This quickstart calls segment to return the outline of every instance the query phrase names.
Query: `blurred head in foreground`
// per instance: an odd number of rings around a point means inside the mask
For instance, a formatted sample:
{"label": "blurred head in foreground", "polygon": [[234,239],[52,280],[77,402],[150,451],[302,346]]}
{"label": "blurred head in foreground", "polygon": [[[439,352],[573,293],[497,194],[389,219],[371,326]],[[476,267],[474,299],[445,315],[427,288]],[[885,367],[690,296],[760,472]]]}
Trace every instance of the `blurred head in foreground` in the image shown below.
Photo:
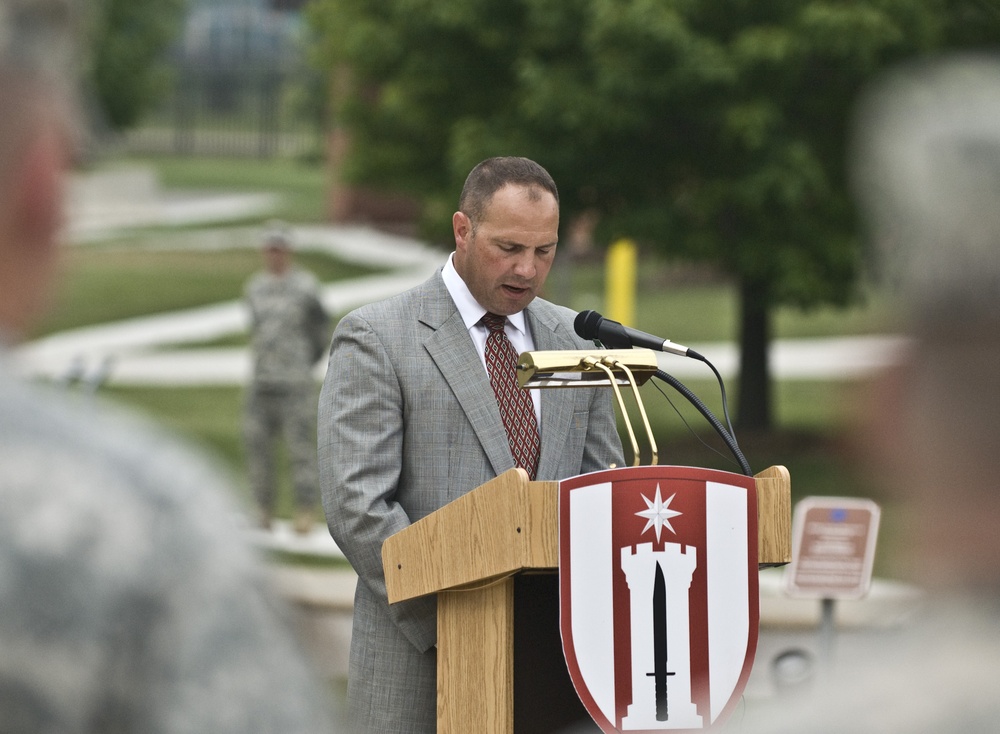
{"label": "blurred head in foreground", "polygon": [[868,91],[860,106],[853,153],[856,192],[867,219],[881,274],[896,286],[905,314],[905,328],[912,341],[904,363],[882,383],[875,405],[871,438],[887,480],[913,515],[910,529],[917,540],[913,576],[924,586],[950,589],[991,587],[1000,590],[1000,493],[996,492],[1000,469],[1000,141],[1000,59],[969,57],[905,66]]}
{"label": "blurred head in foreground", "polygon": [[57,238],[63,222],[62,174],[72,156],[75,120],[73,87],[74,19],[70,4],[64,0],[0,0],[0,179],[0,310],[0,340],[17,339],[44,307],[57,253]]}
{"label": "blurred head in foreground", "polygon": [[326,690],[306,660],[256,557],[236,523],[232,487],[214,463],[163,430],[94,401],[83,405],[48,387],[30,384],[16,372],[16,356],[7,343],[22,335],[42,309],[52,278],[62,220],[62,177],[71,157],[73,124],[71,42],[74,32],[69,5],[57,0],[0,0],[0,599],[0,732],[212,732],[216,734],[332,731]]}

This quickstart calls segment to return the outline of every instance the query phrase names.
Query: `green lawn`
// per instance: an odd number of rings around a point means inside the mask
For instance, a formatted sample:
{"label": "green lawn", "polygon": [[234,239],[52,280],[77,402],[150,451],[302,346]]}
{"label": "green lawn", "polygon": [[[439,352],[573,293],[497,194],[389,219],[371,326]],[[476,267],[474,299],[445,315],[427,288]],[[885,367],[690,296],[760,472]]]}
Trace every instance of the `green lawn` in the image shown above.
{"label": "green lawn", "polygon": [[[105,396],[117,403],[138,411],[199,444],[223,463],[230,470],[236,484],[247,502],[251,500],[244,463],[245,455],[241,432],[241,419],[244,393],[240,387],[192,387],[170,388],[148,387],[109,387],[104,390]],[[277,511],[279,516],[290,517],[294,508],[287,472],[282,472]]]}
{"label": "green lawn", "polygon": [[[859,409],[855,385],[848,383],[797,381],[778,382],[776,400],[780,429],[768,435],[739,435],[739,444],[754,473],[778,463],[787,467],[792,475],[793,501],[813,495],[870,497],[884,502],[879,490],[859,467],[847,432]],[[171,388],[145,387],[110,387],[103,392],[110,399],[136,409],[198,443],[228,466],[245,501],[250,502],[240,427],[243,393],[239,387]],[[707,467],[739,472],[739,468],[726,446],[701,416],[682,396],[665,386],[666,397],[648,386],[643,388],[643,398],[659,450],[659,463]],[[691,380],[685,384],[722,420],[716,382]],[[293,509],[286,472],[279,491],[278,516],[290,517]],[[630,398],[625,398],[635,427],[641,457],[648,458],[648,443]],[[899,533],[895,517],[886,511],[883,517],[883,535],[890,539]],[[891,576],[891,560],[887,554],[878,558],[877,572]],[[631,458],[624,432],[627,459]]]}
{"label": "green lawn", "polygon": [[[721,278],[690,279],[685,277],[683,268],[664,262],[649,252],[642,252],[636,286],[636,321],[631,326],[682,343],[735,340],[738,332],[738,302],[735,286]],[[823,307],[804,312],[792,307],[779,307],[774,316],[773,333],[776,338],[823,337],[850,334],[883,333],[892,326],[893,315],[884,294],[868,288],[859,303],[847,308]],[[604,272],[599,260],[571,265],[569,274],[559,271],[564,262],[557,259],[546,288],[546,296],[577,311],[591,309],[604,313]]]}
{"label": "green lawn", "polygon": [[[209,251],[148,249],[142,246],[150,238],[136,235],[113,246],[76,247],[64,251],[60,289],[51,311],[32,334],[37,336],[87,325],[207,305],[240,298],[246,280],[263,265],[257,248]],[[315,273],[323,283],[373,273],[373,269],[343,262],[322,253],[302,252],[295,255],[299,264]]]}
{"label": "green lawn", "polygon": [[[151,241],[183,235],[162,230],[136,234],[107,245],[80,247],[66,254],[64,292],[38,334],[94,323],[239,298],[245,278],[260,267],[256,249],[201,252],[146,248]],[[816,494],[879,497],[879,490],[860,472],[850,437],[858,402],[853,383],[781,381],[774,387],[776,430],[767,435],[739,435],[741,448],[755,472],[774,464],[784,464],[791,471],[794,498]],[[735,338],[738,313],[734,289],[722,280],[682,277],[685,272],[644,254],[637,289],[636,327],[686,344]],[[285,195],[285,209],[278,214],[293,222],[321,222],[325,214],[326,183],[324,169],[292,161],[194,160],[166,159],[141,160],[155,166],[165,187],[198,190],[279,191]],[[245,493],[246,486],[240,435],[241,389],[234,388],[106,388],[104,392],[112,399],[131,405],[208,447],[228,465]],[[684,398],[664,385],[671,402],[647,385],[642,391],[659,448],[660,463],[697,465],[738,471],[723,443]],[[775,337],[817,337],[884,332],[893,317],[884,300],[875,292],[863,303],[846,310],[826,308],[807,313],[782,308],[775,316]],[[598,261],[553,271],[545,296],[578,310],[603,310],[603,271]],[[327,282],[368,272],[322,255],[299,253],[300,261]],[[706,377],[687,384],[722,420],[718,386],[707,372]],[[892,517],[883,515],[884,534],[894,534]],[[290,513],[287,487],[278,513]],[[730,411],[736,413],[735,384],[730,384]],[[879,559],[879,573],[887,573],[886,560]],[[244,343],[239,334],[224,343]],[[647,450],[645,437],[638,435],[642,452]]]}
{"label": "green lawn", "polygon": [[[74,253],[76,285],[49,323],[89,323],[238,297],[244,278],[258,266],[257,252],[251,250],[202,253],[118,249],[111,252],[90,249]],[[792,456],[783,456],[783,450],[806,457],[802,467],[810,476],[795,487],[822,494],[838,491],[834,473],[824,473],[818,453],[827,440],[834,440],[849,415],[850,385],[830,382],[787,381],[776,384],[775,414],[780,436],[795,437],[787,448],[773,438],[764,446],[744,445],[744,452],[756,471],[772,463],[792,463]],[[214,447],[239,472],[242,461],[238,424],[240,395],[236,388],[146,388],[113,390],[116,395]],[[639,290],[640,327],[682,341],[695,342],[730,338],[734,302],[726,285],[710,284],[663,288],[651,293],[646,287]],[[642,390],[663,462],[688,463],[737,470],[724,444],[716,438],[703,417],[681,395],[665,385],[661,394],[651,383]],[[861,308],[839,315],[832,311],[808,315],[782,313],[779,318],[789,331],[815,336],[863,331],[879,317]],[[327,281],[350,276],[360,271],[325,256],[303,254],[302,261]],[[706,368],[705,379],[687,381],[688,387],[722,420],[723,414],[719,388]],[[574,292],[586,293],[586,282],[600,283],[599,267],[578,268],[574,274],[583,285]],[[246,337],[236,335],[217,344],[243,344]],[[735,414],[737,404],[730,384],[730,412]],[[640,436],[639,444],[646,452],[646,440]],[[99,295],[113,291],[114,299]]]}

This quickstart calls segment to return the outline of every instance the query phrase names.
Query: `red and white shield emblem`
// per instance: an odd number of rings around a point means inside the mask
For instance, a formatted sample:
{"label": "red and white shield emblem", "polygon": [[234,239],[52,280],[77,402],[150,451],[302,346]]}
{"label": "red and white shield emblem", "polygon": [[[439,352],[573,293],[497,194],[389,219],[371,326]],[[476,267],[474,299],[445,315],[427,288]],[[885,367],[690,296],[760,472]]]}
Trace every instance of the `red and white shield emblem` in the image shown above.
{"label": "red and white shield emblem", "polygon": [[593,473],[560,481],[559,498],[561,637],[569,672],[580,699],[604,733],[707,729],[727,719],[745,688],[756,649],[759,618],[757,504],[755,479],[733,473],[684,467],[646,466]]}

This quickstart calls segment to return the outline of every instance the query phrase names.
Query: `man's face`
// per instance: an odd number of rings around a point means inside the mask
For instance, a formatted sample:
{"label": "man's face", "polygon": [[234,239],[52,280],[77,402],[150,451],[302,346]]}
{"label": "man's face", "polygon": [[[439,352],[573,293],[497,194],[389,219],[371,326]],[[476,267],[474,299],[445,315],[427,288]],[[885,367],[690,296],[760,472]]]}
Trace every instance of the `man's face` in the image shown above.
{"label": "man's face", "polygon": [[535,297],[543,286],[556,253],[559,218],[558,204],[552,194],[540,188],[508,185],[494,193],[473,235],[472,223],[464,213],[458,212],[452,217],[456,244],[454,266],[478,302],[489,311],[501,315],[509,315],[524,309]]}
{"label": "man's face", "polygon": [[291,263],[291,254],[289,248],[282,243],[268,243],[263,249],[265,266],[267,270],[273,274],[279,275],[287,271]]}

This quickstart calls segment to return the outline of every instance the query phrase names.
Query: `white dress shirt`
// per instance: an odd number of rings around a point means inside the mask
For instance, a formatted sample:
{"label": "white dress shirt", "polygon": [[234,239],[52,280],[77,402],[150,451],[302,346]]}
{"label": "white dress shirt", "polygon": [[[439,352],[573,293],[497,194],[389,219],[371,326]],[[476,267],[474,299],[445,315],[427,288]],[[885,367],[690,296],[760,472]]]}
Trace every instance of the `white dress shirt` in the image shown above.
{"label": "white dress shirt", "polygon": [[[489,329],[480,321],[487,311],[475,298],[455,268],[453,262],[454,253],[451,253],[442,271],[443,281],[463,320],[478,351],[484,370],[486,370],[485,347]],[[534,343],[526,322],[525,313],[521,311],[507,316],[505,332],[517,354],[534,350]],[[529,393],[532,399],[539,429],[541,431],[541,397],[538,389],[530,389]]]}

